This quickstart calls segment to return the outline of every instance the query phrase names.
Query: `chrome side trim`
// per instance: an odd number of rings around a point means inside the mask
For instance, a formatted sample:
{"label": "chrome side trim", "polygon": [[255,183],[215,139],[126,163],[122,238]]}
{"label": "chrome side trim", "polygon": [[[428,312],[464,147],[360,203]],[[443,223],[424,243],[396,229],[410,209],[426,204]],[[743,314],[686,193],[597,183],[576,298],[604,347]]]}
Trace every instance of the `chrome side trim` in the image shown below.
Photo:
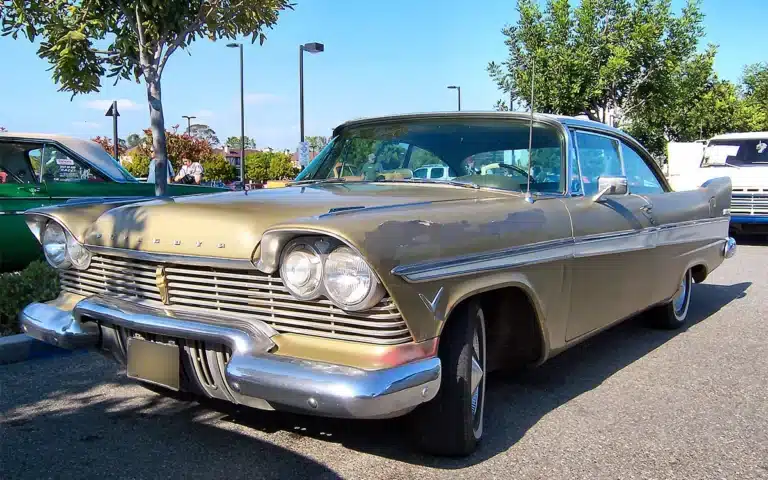
{"label": "chrome side trim", "polygon": [[392,273],[403,278],[407,281],[413,283],[445,278],[449,278],[469,274],[521,266],[536,263],[542,263],[572,257],[574,240],[570,238],[566,238],[492,252],[483,253],[430,262],[398,266],[393,269]]}
{"label": "chrome side trim", "polygon": [[727,233],[729,222],[728,216],[712,219],[705,219],[668,224],[658,227],[554,240],[496,251],[395,267],[391,274],[399,276],[408,282],[414,283],[536,264],[545,263],[570,258],[579,258],[651,249],[660,246],[672,245],[703,240],[716,240],[721,243]]}
{"label": "chrome side trim", "polygon": [[241,270],[254,270],[254,266],[250,260],[218,257],[206,257],[189,255],[162,253],[154,253],[135,250],[110,247],[98,246],[87,244],[86,246],[92,253],[153,262],[169,264],[179,264]]}

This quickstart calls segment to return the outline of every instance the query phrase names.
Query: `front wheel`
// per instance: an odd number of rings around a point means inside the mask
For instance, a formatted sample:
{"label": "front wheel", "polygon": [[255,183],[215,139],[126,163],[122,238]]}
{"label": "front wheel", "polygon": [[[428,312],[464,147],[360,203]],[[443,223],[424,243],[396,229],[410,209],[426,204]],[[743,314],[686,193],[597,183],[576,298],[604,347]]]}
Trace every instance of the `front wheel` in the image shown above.
{"label": "front wheel", "polygon": [[654,308],[649,313],[653,325],[659,328],[670,329],[676,329],[681,327],[687,322],[688,314],[692,291],[692,273],[690,268],[684,275],[682,280],[674,297],[667,303]]}
{"label": "front wheel", "polygon": [[452,314],[445,325],[440,341],[439,352],[442,368],[442,375],[440,389],[434,399],[413,412],[415,437],[422,450],[432,454],[464,456],[473,452],[481,438],[483,433],[483,414],[485,397],[486,371],[486,334],[484,314],[478,302],[469,301]]}

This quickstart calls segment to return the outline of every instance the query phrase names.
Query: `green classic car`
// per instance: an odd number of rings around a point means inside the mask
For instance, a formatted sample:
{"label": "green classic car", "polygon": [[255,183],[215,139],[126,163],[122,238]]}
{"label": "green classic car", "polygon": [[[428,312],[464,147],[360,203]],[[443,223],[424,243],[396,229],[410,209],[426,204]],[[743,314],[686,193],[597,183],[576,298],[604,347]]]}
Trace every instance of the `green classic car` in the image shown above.
{"label": "green classic car", "polygon": [[[136,179],[95,142],[65,136],[18,133],[0,133],[0,272],[21,268],[42,254],[40,246],[27,227],[22,214],[27,209],[64,203],[118,199],[150,197],[154,195],[154,185],[140,182]],[[227,189],[184,185],[169,185],[169,194],[175,196],[213,192]]]}

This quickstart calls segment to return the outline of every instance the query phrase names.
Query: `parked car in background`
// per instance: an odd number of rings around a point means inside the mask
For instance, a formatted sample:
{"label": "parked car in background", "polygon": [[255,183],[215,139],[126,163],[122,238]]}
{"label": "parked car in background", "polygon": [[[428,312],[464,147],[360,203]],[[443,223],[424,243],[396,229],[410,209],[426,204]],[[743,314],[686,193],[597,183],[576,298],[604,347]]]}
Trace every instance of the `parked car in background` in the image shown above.
{"label": "parked car in background", "polygon": [[[23,329],[28,335],[64,347],[93,346],[126,364],[128,376],[139,381],[254,407],[354,419],[409,416],[415,442],[427,452],[455,455],[470,454],[493,421],[485,422],[486,379],[489,371],[538,364],[629,316],[645,311],[652,324],[669,329],[686,325],[694,282],[700,282],[736,251],[735,241],[727,237],[731,191],[729,178],[712,179],[693,191],[673,192],[648,152],[627,134],[602,124],[565,117],[500,112],[478,113],[463,112],[398,116],[352,121],[335,128],[330,145],[286,188],[98,205],[35,209],[25,215],[32,232],[42,243],[49,263],[59,270],[63,292],[56,301],[28,305],[20,316]],[[429,158],[447,171],[467,172],[450,180],[414,177],[412,159]],[[363,180],[360,170],[395,171],[408,176]],[[482,170],[481,161],[505,163],[506,167]],[[546,174],[537,180],[528,175],[536,165]]]}
{"label": "parked car in background", "polygon": [[443,165],[425,165],[418,168],[413,171],[413,178],[429,179],[434,180],[447,180],[455,177],[457,175],[450,175],[450,169]]}
{"label": "parked car in background", "polygon": [[[731,217],[731,229],[737,234],[768,234],[768,132],[749,132],[747,133],[733,133],[715,136],[704,143],[695,142],[691,144],[676,145],[670,152],[670,183],[675,190],[686,190],[694,188],[709,179],[724,176],[732,179],[733,189],[730,211]],[[682,153],[673,156],[678,150]],[[688,155],[681,154],[687,150]]]}
{"label": "parked car in background", "polygon": [[[138,198],[154,196],[154,185],[139,182],[95,142],[65,136],[19,133],[0,133],[0,247],[0,271],[22,268],[41,254],[40,245],[30,233],[24,221],[23,212],[30,208],[66,203],[124,198]],[[215,189],[181,185],[169,185],[169,195],[185,195],[216,191]]]}

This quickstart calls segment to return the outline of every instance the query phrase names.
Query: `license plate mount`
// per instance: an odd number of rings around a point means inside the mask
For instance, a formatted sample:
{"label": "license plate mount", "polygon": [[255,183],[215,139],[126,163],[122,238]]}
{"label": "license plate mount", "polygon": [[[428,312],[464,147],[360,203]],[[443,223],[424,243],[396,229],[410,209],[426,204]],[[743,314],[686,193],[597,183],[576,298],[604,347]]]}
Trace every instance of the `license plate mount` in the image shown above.
{"label": "license plate mount", "polygon": [[168,388],[175,391],[180,390],[180,358],[178,345],[158,343],[132,337],[127,341],[127,377],[147,382]]}

